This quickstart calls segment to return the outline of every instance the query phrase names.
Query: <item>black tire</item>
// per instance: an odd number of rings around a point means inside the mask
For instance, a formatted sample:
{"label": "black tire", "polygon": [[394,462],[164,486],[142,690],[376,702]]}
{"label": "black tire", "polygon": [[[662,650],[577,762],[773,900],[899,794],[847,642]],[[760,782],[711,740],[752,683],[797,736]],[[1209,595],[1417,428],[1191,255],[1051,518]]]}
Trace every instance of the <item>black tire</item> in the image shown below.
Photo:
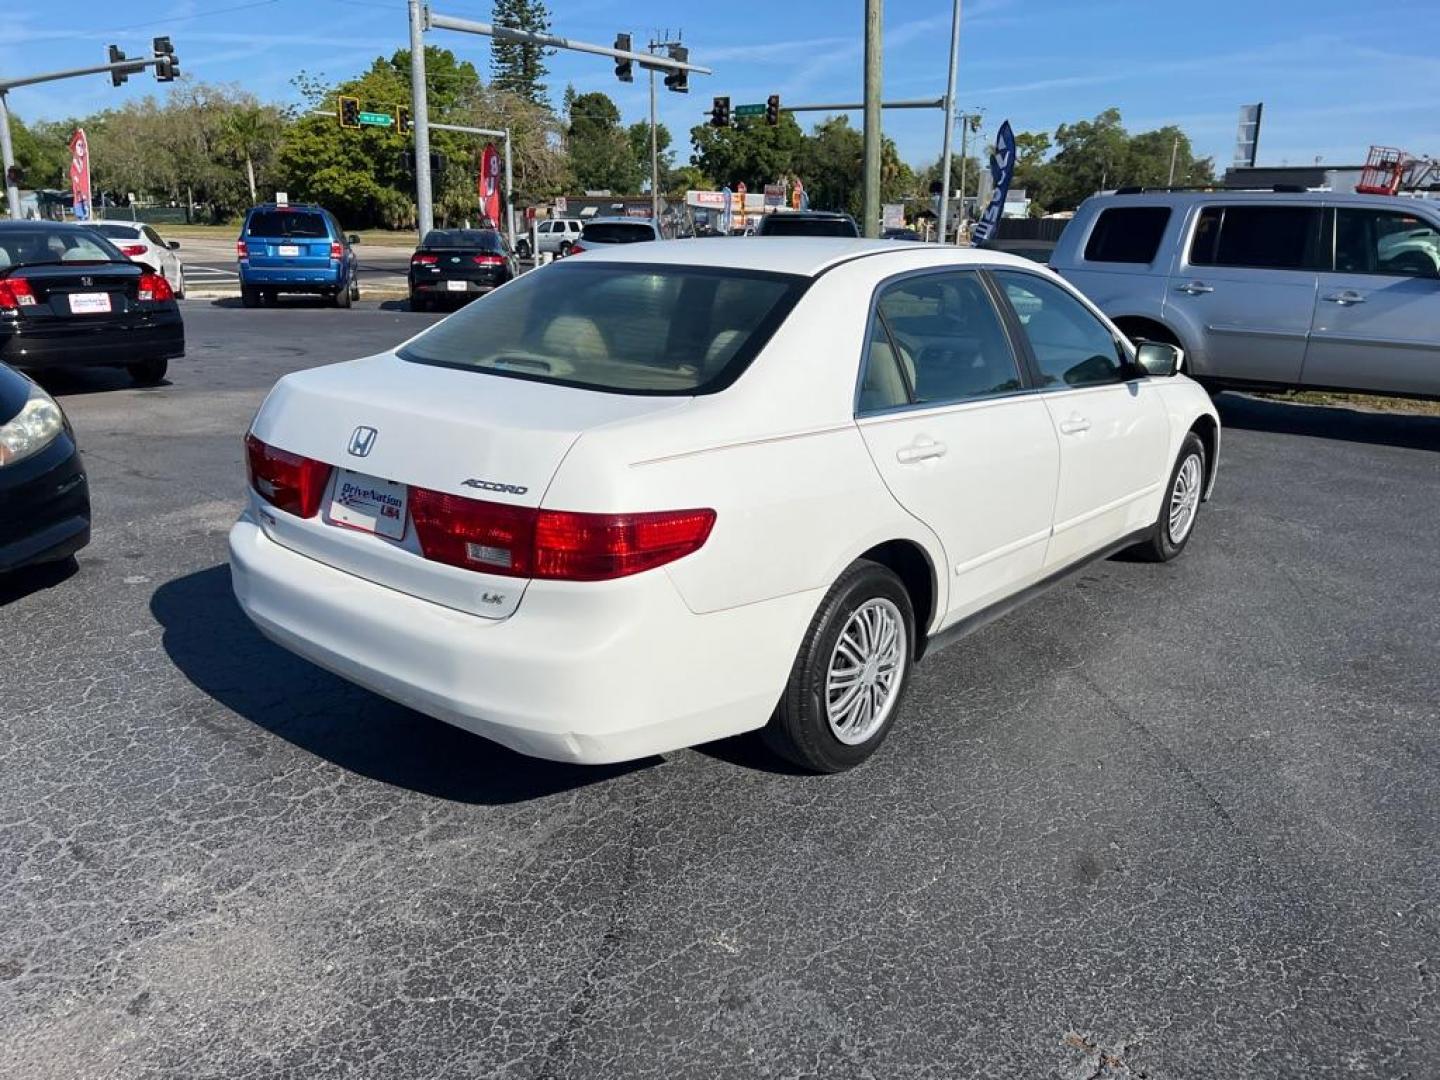
{"label": "black tire", "polygon": [[[1202,501],[1207,468],[1205,447],[1195,432],[1189,432],[1183,442],[1165,489],[1160,511],[1149,539],[1131,549],[1135,555],[1147,561],[1166,562],[1179,557],[1194,534]],[[1194,482],[1199,485],[1193,510],[1178,541],[1172,534],[1172,506],[1182,470],[1193,457],[1198,463],[1198,478]]]}
{"label": "black tire", "polygon": [[278,298],[278,291],[274,289],[265,289],[261,291],[261,299],[266,306],[276,306]]}
{"label": "black tire", "polygon": [[560,243],[558,251],[558,256],[563,258],[569,255],[573,245],[570,241],[567,240]]}
{"label": "black tire", "polygon": [[528,259],[531,253],[529,240],[518,240],[515,246],[515,253],[518,258],[523,259]]}
{"label": "black tire", "polygon": [[[806,769],[821,773],[834,773],[853,768],[868,759],[884,741],[901,710],[913,668],[917,637],[913,607],[903,583],[888,567],[860,559],[845,571],[825,596],[803,640],[783,696],[762,737],[776,754]],[[841,635],[846,631],[852,615],[873,601],[885,601],[898,616],[904,631],[894,684],[882,708],[884,720],[860,742],[851,744],[838,737],[827,715],[828,678]]]}
{"label": "black tire", "polygon": [[351,307],[352,301],[349,286],[345,284],[332,295],[331,300],[335,307],[347,309]]}
{"label": "black tire", "polygon": [[127,365],[127,370],[132,379],[137,385],[152,386],[161,382],[164,378],[168,369],[168,359],[161,358],[143,361]]}
{"label": "black tire", "polygon": [[352,301],[358,301],[360,298],[360,288],[357,277],[351,279],[350,290],[350,297]]}
{"label": "black tire", "polygon": [[428,299],[412,293],[409,300],[410,308],[413,312],[424,312],[429,310],[430,304]]}
{"label": "black tire", "polygon": [[261,302],[261,295],[258,289],[251,287],[242,287],[241,292],[242,305],[246,308],[255,308],[259,306]]}
{"label": "black tire", "polygon": [[179,286],[175,293],[176,299],[182,300],[186,298],[186,285],[184,271],[182,265],[179,278]]}

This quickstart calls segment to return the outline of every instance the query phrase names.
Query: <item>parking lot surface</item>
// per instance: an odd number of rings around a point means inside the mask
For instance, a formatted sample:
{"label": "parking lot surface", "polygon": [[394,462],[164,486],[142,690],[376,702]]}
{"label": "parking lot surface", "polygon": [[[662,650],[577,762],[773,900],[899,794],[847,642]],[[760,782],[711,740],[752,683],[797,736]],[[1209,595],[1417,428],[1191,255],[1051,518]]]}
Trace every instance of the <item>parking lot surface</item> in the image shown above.
{"label": "parking lot surface", "polygon": [[224,542],[244,491],[241,436],[268,388],[284,372],[380,351],[434,320],[390,304],[335,312],[302,301],[262,310],[186,301],[189,352],[164,387],[139,391],[111,371],[47,379],[77,430],[90,472],[96,532],[76,571],[0,584],[0,1074],[22,1078],[923,1077],[1433,1077],[1440,1074],[1438,724],[1440,720],[1440,418],[1376,415],[1222,396],[1225,437],[1218,488],[1183,559],[1163,566],[1107,560],[920,666],[902,722],[869,765],[839,777],[794,776],[746,737],[625,766],[578,768],[525,759],[355,688],[263,641],[231,601]]}

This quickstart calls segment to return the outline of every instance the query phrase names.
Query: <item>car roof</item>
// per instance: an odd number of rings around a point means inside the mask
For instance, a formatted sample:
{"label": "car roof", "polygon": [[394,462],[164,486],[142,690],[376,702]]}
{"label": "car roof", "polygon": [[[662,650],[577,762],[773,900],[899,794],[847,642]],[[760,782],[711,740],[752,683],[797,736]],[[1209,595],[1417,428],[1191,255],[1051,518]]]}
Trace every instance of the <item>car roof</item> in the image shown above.
{"label": "car roof", "polygon": [[1209,190],[1168,191],[1156,190],[1109,192],[1092,196],[1090,201],[1139,205],[1171,205],[1180,203],[1213,202],[1220,200],[1284,204],[1288,203],[1311,204],[1315,203],[1381,205],[1403,209],[1423,205],[1434,205],[1433,201],[1408,197],[1331,191],[1304,191],[1298,192],[1249,189],[1233,189],[1218,188]]}
{"label": "car roof", "polygon": [[0,230],[42,227],[59,229],[69,231],[84,231],[93,227],[94,222],[60,222],[48,219],[28,219],[22,220],[0,219]]}
{"label": "car roof", "polygon": [[618,223],[631,224],[639,224],[654,227],[654,220],[650,218],[644,218],[625,216],[607,216],[590,218],[584,221],[584,225],[599,224],[614,224]]}
{"label": "car roof", "polygon": [[258,204],[250,208],[247,214],[259,211],[293,211],[324,212],[324,208],[318,204],[290,203],[282,205],[273,202]]}
{"label": "car roof", "polygon": [[583,263],[618,262],[751,270],[759,268],[777,273],[814,277],[839,264],[856,258],[892,255],[914,257],[930,253],[936,265],[1008,265],[1034,269],[1034,262],[993,250],[917,244],[913,241],[818,237],[729,237],[722,243],[700,239],[684,239],[644,245],[602,245],[585,252]]}

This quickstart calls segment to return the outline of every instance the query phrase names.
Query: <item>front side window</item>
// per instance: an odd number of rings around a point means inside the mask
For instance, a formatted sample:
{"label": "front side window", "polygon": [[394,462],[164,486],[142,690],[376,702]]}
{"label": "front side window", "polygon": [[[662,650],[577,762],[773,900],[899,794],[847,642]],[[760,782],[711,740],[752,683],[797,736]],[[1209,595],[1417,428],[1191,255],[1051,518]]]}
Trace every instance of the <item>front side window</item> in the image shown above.
{"label": "front side window", "polygon": [[1163,206],[1137,206],[1133,207],[1109,207],[1101,212],[1087,242],[1084,255],[1085,261],[1142,264],[1148,264],[1154,261],[1170,217],[1170,208]]}
{"label": "front side window", "polygon": [[794,276],[753,271],[681,266],[637,266],[573,260],[526,275],[429,329],[398,352],[401,359],[498,375],[620,393],[681,396],[714,392],[734,381],[764,345],[804,291],[808,280]]}
{"label": "front side window", "polygon": [[965,401],[1023,389],[1019,367],[1001,319],[977,273],[961,271],[906,278],[881,291],[874,323],[884,334],[879,344],[873,336],[869,351],[877,366],[873,373],[868,369],[862,388],[861,400],[893,397],[896,386],[904,386],[911,404],[937,404]]}
{"label": "front side window", "polygon": [[1124,381],[1127,368],[1120,347],[1108,328],[1084,305],[1060,286],[1034,275],[1007,271],[994,271],[994,277],[1000,282],[1021,324],[1035,358],[1043,386],[1061,388],[1110,384]]}
{"label": "front side window", "polygon": [[1430,222],[1405,212],[1350,208],[1336,210],[1335,235],[1335,268],[1337,272],[1432,278],[1440,277],[1440,231]]}
{"label": "front side window", "polygon": [[1321,214],[1318,208],[1294,205],[1206,207],[1201,213],[1191,244],[1189,259],[1190,265],[1270,269],[1308,269],[1317,266]]}

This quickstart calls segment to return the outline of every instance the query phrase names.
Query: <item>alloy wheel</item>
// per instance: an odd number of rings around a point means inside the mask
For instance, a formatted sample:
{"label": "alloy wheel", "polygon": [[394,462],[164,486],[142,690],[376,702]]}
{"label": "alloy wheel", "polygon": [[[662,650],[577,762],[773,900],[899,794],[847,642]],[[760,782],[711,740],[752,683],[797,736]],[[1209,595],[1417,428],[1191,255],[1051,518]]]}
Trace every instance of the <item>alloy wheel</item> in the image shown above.
{"label": "alloy wheel", "polygon": [[853,746],[864,743],[883,727],[898,699],[908,647],[904,617],[892,601],[883,597],[874,597],[856,608],[851,614],[837,640],[831,656],[826,679],[826,714],[831,732],[842,743]]}

